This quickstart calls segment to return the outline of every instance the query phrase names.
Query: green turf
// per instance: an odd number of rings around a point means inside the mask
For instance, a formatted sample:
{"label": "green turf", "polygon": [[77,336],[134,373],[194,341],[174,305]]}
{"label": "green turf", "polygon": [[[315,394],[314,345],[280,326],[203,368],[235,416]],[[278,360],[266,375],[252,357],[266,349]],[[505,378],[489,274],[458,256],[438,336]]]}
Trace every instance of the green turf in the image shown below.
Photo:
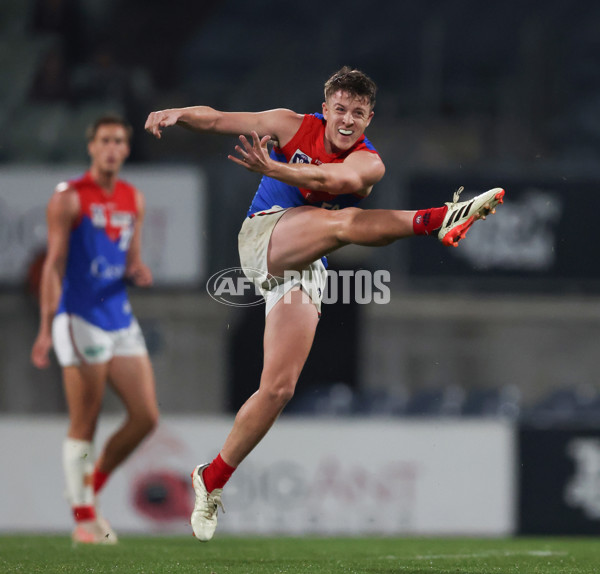
{"label": "green turf", "polygon": [[591,538],[441,539],[433,538],[233,538],[221,536],[204,545],[191,537],[122,537],[118,546],[74,547],[67,536],[0,536],[0,573],[5,574],[13,573],[134,574],[175,573],[188,574],[275,574],[279,573],[294,574],[306,573],[325,574],[387,574],[391,573],[418,574],[458,573],[497,574],[597,574],[600,570],[600,542]]}

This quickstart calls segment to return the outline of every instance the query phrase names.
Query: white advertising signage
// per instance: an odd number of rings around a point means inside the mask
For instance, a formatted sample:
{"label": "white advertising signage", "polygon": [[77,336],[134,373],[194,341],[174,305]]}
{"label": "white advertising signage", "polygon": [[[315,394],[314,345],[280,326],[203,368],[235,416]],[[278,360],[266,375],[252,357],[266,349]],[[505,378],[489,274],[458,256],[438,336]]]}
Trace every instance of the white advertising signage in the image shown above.
{"label": "white advertising signage", "polygon": [[[126,167],[121,177],[144,192],[146,199],[146,215],[143,236],[143,258],[152,270],[157,285],[195,286],[200,282],[205,273],[205,251],[204,240],[206,228],[206,183],[202,172],[196,169],[182,167],[174,168],[148,168]],[[85,172],[86,166],[49,167],[45,166],[21,166],[0,169],[0,285],[18,285],[24,282],[29,267],[37,255],[46,248],[46,206],[53,191],[59,182],[77,178]]]}
{"label": "white advertising signage", "polygon": [[[409,535],[468,535],[497,536],[513,534],[515,527],[515,468],[514,427],[500,421],[423,420],[413,421],[355,419],[351,420],[326,420],[283,417],[237,470],[223,492],[223,502],[227,513],[220,515],[218,533],[238,534]],[[228,418],[199,418],[163,417],[157,431],[110,479],[99,499],[100,509],[118,533],[191,533],[189,522],[193,501],[190,474],[195,465],[214,459],[233,422]],[[6,458],[5,472],[0,474],[3,511],[0,515],[0,531],[68,531],[71,527],[70,512],[63,497],[64,485],[61,466],[61,445],[68,421],[54,418],[6,418],[0,422],[0,446]],[[100,424],[100,442],[119,425],[119,419],[105,417]],[[45,480],[38,480],[42,468]]]}

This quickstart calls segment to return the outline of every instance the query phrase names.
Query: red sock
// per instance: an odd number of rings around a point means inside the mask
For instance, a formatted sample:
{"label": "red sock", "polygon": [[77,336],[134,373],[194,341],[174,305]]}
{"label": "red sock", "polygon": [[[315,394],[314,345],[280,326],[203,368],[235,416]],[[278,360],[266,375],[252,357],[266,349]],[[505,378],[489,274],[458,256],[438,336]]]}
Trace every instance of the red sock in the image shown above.
{"label": "red sock", "polygon": [[413,228],[415,235],[430,235],[441,227],[448,209],[447,205],[442,207],[433,208],[417,211],[413,219]]}
{"label": "red sock", "polygon": [[219,453],[209,466],[203,471],[202,476],[208,492],[212,492],[216,488],[223,488],[235,470],[235,467],[233,467],[224,462]]}
{"label": "red sock", "polygon": [[103,487],[111,473],[102,471],[96,467],[93,474],[93,484],[94,494],[97,494]]}
{"label": "red sock", "polygon": [[95,520],[96,516],[95,510],[94,506],[88,505],[84,505],[80,506],[72,507],[73,514],[76,522]]}

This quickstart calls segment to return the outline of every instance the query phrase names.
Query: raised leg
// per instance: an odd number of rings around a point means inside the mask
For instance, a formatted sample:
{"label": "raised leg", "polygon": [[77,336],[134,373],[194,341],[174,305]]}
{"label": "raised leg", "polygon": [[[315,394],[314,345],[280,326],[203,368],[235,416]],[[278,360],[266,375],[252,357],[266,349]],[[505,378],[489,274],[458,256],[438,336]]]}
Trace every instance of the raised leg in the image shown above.
{"label": "raised leg", "polygon": [[332,211],[310,206],[303,206],[291,209],[284,214],[274,228],[269,246],[268,257],[269,273],[281,277],[286,270],[302,270],[312,262],[348,244],[354,244],[366,246],[381,246],[390,244],[394,241],[414,235],[413,226],[414,211],[384,210],[365,210],[354,208]]}

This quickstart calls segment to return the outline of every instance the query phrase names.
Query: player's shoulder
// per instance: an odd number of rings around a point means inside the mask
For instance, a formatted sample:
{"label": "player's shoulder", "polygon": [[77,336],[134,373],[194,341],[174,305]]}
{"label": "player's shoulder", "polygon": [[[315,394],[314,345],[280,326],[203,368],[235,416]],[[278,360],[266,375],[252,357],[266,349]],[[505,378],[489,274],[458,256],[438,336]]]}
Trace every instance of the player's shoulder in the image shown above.
{"label": "player's shoulder", "polygon": [[324,129],[325,125],[325,121],[323,115],[319,113],[308,113],[300,115],[301,121],[303,128]]}
{"label": "player's shoulder", "polygon": [[325,122],[323,116],[318,113],[308,113],[304,114],[297,114],[296,119],[297,136],[308,137],[320,137],[325,127]]}
{"label": "player's shoulder", "polygon": [[136,189],[134,185],[127,180],[120,178],[116,180],[117,185],[130,190],[134,190]]}
{"label": "player's shoulder", "polygon": [[373,144],[366,135],[363,134],[363,135],[359,143],[358,149],[368,151],[375,154],[379,155],[374,145]]}
{"label": "player's shoulder", "polygon": [[71,181],[61,181],[56,185],[54,189],[54,193],[57,194],[66,193],[76,191],[76,188]]}
{"label": "player's shoulder", "polygon": [[266,111],[264,113],[275,116],[280,120],[300,120],[300,121],[304,118],[304,114],[301,114],[291,109],[287,108],[275,108]]}
{"label": "player's shoulder", "polygon": [[137,187],[133,184],[128,181],[123,179],[120,179],[116,182],[120,192],[123,192],[131,196],[136,197],[143,196],[143,192]]}
{"label": "player's shoulder", "polygon": [[82,193],[84,196],[86,191],[90,189],[90,179],[87,173],[79,177],[59,182],[55,187],[51,200],[55,205],[69,207],[78,209],[80,205]]}
{"label": "player's shoulder", "polygon": [[76,186],[72,185],[73,182],[65,181],[57,184],[52,194],[48,203],[48,211],[51,213],[60,214],[64,214],[72,216],[76,216],[79,212],[81,204],[78,190]]}
{"label": "player's shoulder", "polygon": [[272,137],[277,147],[281,148],[288,144],[295,136],[302,126],[306,116],[298,113],[290,109],[284,108],[269,110],[269,118],[268,127]]}
{"label": "player's shoulder", "polygon": [[382,158],[377,150],[370,141],[363,135],[359,140],[346,154],[345,158],[367,158],[370,163],[379,163],[383,164]]}
{"label": "player's shoulder", "polygon": [[52,198],[55,202],[59,202],[62,203],[71,201],[78,196],[78,194],[80,187],[75,179],[75,181],[64,181],[60,182],[55,186]]}
{"label": "player's shoulder", "polygon": [[81,190],[94,184],[93,180],[88,172],[83,173],[83,174],[68,180],[62,181],[56,186],[55,191],[61,191],[69,189],[77,190]]}
{"label": "player's shoulder", "polygon": [[124,203],[123,206],[128,206],[138,211],[144,207],[145,203],[145,197],[143,192],[133,184],[126,180],[120,179],[117,182],[119,192],[119,196]]}

